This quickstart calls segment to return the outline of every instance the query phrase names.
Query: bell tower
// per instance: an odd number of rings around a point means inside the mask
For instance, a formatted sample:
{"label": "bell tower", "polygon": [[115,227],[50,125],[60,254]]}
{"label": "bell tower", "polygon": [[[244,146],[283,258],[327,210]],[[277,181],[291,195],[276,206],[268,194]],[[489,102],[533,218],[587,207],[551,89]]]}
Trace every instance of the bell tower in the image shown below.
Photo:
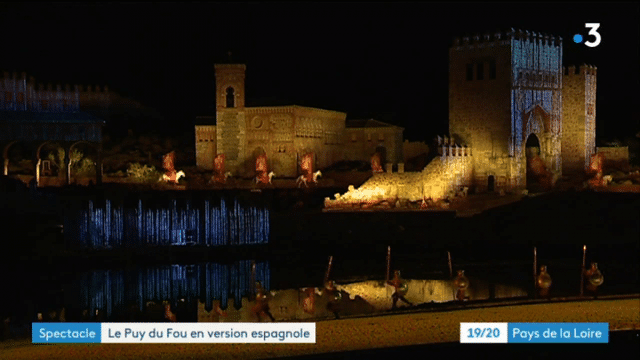
{"label": "bell tower", "polygon": [[229,169],[236,174],[245,158],[246,152],[245,96],[244,91],[246,66],[243,64],[215,64],[216,90],[216,154],[224,154]]}
{"label": "bell tower", "polygon": [[215,64],[216,90],[216,108],[218,111],[222,109],[242,109],[245,105],[245,96],[244,91],[246,66],[243,64]]}

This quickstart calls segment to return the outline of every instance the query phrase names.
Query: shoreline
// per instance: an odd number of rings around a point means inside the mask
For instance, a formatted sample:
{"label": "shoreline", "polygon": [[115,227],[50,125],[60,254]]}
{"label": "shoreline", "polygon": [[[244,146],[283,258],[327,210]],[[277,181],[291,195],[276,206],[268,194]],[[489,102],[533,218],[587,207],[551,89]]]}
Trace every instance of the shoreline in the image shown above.
{"label": "shoreline", "polygon": [[597,300],[562,303],[545,303],[487,308],[463,309],[455,311],[390,314],[386,316],[347,318],[339,320],[321,321],[316,322],[316,344],[310,344],[121,344],[59,345],[47,346],[30,344],[30,340],[6,341],[0,344],[0,352],[12,359],[48,358],[53,359],[81,359],[88,358],[111,359],[193,359],[205,358],[228,359],[261,359],[308,355],[425,344],[459,343],[460,322],[608,322],[610,331],[640,329],[640,302],[638,298],[622,300]]}

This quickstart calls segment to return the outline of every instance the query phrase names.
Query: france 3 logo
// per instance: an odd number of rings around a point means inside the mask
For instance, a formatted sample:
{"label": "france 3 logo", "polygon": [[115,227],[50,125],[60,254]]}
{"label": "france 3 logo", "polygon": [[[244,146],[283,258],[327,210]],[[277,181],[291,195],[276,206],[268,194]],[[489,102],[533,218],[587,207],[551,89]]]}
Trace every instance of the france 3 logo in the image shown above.
{"label": "france 3 logo", "polygon": [[[589,47],[595,47],[599,45],[601,41],[601,37],[597,30],[600,26],[600,23],[585,23],[585,27],[589,29],[588,35],[595,37],[595,41],[591,42],[592,41],[588,41],[584,42],[585,45]],[[582,35],[580,34],[576,34],[573,38],[574,42],[578,44],[582,43],[584,39]]]}

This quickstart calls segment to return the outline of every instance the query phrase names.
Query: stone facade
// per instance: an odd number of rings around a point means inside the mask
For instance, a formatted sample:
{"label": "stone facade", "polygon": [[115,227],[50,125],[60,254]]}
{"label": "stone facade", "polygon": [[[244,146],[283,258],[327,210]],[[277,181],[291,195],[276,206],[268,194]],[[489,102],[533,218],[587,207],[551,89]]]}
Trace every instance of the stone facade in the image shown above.
{"label": "stone facade", "polygon": [[447,145],[442,148],[442,152],[435,158],[420,172],[393,173],[389,172],[376,174],[357,189],[350,187],[348,192],[343,195],[337,194],[334,199],[325,198],[325,208],[351,208],[374,203],[378,201],[386,201],[392,203],[405,200],[414,202],[428,199],[439,201],[451,196],[465,187],[469,187],[473,181],[473,157],[469,148],[464,148],[454,145]]}
{"label": "stone facade", "polygon": [[585,65],[581,67],[569,66],[563,77],[563,108],[562,155],[563,173],[569,173],[582,172],[589,164],[591,157],[595,152],[595,127],[596,105],[595,101],[597,68],[590,66]]}
{"label": "stone facade", "polygon": [[[474,150],[474,185],[478,191],[489,190],[511,190],[526,188],[527,157],[534,154],[539,155],[547,169],[558,177],[564,170],[575,169],[584,171],[591,155],[595,150],[595,104],[596,74],[595,67],[584,66],[576,76],[574,69],[563,79],[562,56],[562,38],[533,32],[512,29],[508,33],[485,34],[455,40],[454,46],[450,50],[449,123],[451,136],[457,143],[470,145]],[[528,145],[534,148],[527,152]]]}
{"label": "stone facade", "polygon": [[404,162],[403,151],[403,128],[372,119],[366,120],[350,120],[346,122],[346,128],[344,134],[344,148],[345,160],[361,160],[368,161],[373,153],[377,152],[381,154],[383,163],[396,164]]}
{"label": "stone facade", "polygon": [[629,161],[629,148],[626,146],[619,147],[596,147],[596,153],[604,155],[604,160],[603,167],[605,171],[610,170],[617,170],[628,171],[630,166]]}
{"label": "stone facade", "polygon": [[255,161],[258,155],[267,154],[269,168],[279,177],[297,177],[300,173],[299,164],[304,154],[315,153],[315,168],[323,168],[344,159],[368,161],[373,153],[378,149],[384,149],[388,162],[395,163],[402,162],[402,128],[369,119],[363,126],[346,129],[346,114],[341,112],[293,105],[289,106],[246,107],[244,89],[245,65],[235,64],[216,64],[216,117],[197,117],[195,131],[196,141],[196,166],[205,169],[213,169],[213,160],[217,154],[226,154],[226,168],[236,176],[252,176],[255,172]]}

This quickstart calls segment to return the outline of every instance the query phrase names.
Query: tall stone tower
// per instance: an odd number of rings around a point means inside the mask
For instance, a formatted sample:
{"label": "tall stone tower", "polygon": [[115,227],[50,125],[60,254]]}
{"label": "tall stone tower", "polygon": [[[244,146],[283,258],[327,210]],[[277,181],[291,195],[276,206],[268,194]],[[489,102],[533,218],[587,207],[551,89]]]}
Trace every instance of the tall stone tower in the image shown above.
{"label": "tall stone tower", "polygon": [[576,70],[576,66],[569,66],[563,78],[563,100],[562,149],[562,173],[581,173],[588,167],[591,157],[596,151],[595,143],[596,87],[597,67],[583,65]]}
{"label": "tall stone tower", "polygon": [[526,187],[527,143],[535,143],[538,154],[549,170],[561,171],[560,143],[562,116],[562,38],[512,29],[507,33],[484,34],[455,40],[450,52],[449,87],[449,115],[450,135],[456,142],[471,146],[474,156],[474,183],[478,191],[522,188]]}
{"label": "tall stone tower", "polygon": [[215,64],[216,91],[216,152],[219,154],[225,154],[227,166],[231,169],[238,168],[245,157],[246,131],[245,116],[245,94],[244,90],[246,65],[241,64]]}

